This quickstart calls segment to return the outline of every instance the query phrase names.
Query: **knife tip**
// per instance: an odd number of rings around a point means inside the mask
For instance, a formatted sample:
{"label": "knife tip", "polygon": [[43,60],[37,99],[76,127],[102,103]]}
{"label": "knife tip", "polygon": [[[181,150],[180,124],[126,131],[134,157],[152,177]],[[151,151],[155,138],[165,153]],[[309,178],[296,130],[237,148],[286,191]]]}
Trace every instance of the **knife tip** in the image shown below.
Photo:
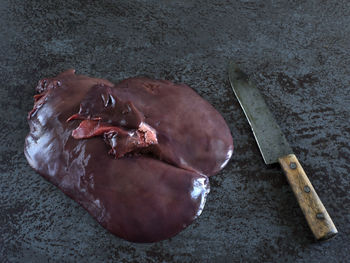
{"label": "knife tip", "polygon": [[236,63],[232,60],[230,60],[228,64],[228,68],[230,69],[234,69],[238,67]]}
{"label": "knife tip", "polygon": [[229,61],[228,69],[229,73],[229,76],[232,82],[234,80],[239,80],[248,81],[249,79],[248,75],[243,72],[235,62],[231,60],[232,61]]}

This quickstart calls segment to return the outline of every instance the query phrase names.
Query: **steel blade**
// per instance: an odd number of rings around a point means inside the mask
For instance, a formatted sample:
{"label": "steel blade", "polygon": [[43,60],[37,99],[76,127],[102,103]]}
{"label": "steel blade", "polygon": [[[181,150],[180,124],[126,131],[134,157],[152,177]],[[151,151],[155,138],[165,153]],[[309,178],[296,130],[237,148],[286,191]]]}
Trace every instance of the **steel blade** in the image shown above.
{"label": "steel blade", "polygon": [[263,97],[255,85],[251,82],[246,74],[240,70],[235,63],[231,62],[229,65],[229,77],[232,88],[241,106],[250,125],[265,163],[270,164],[278,162],[278,158],[293,153],[293,152],[285,137],[271,112],[268,107]]}

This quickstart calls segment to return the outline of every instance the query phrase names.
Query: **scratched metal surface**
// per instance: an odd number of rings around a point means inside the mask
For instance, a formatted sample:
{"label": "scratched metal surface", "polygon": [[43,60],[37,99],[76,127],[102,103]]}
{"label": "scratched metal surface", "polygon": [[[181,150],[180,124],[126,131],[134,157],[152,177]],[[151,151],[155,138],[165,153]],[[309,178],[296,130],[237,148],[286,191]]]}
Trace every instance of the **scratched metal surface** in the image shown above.
{"label": "scratched metal surface", "polygon": [[[0,94],[1,124],[0,203],[0,262],[277,262],[349,262],[350,248],[350,181],[349,146],[350,132],[350,2],[345,0],[275,1],[199,1],[189,0],[159,1],[154,0],[124,1],[38,1],[0,0],[0,7]],[[218,176],[211,178],[211,192],[202,215],[188,228],[172,239],[152,244],[135,244],[124,241],[110,234],[97,224],[83,209],[38,175],[28,165],[23,154],[24,137],[27,133],[26,112],[31,109],[35,83],[41,78],[55,75],[68,67],[74,67],[80,73],[109,79],[115,83],[125,78],[140,75],[187,83],[217,108],[221,112],[231,128],[236,148],[231,162]],[[236,60],[258,85],[328,210],[340,232],[335,239],[322,243],[315,242],[280,168],[265,166],[243,113],[230,90],[226,68],[229,59]]]}

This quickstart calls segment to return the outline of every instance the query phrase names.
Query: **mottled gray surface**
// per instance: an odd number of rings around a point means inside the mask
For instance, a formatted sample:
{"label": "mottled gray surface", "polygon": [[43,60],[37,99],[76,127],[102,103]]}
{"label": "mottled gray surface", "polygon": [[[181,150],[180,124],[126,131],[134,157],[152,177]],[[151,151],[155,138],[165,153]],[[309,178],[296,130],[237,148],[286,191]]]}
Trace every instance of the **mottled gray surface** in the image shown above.
{"label": "mottled gray surface", "polygon": [[[34,1],[0,0],[1,131],[0,222],[0,262],[248,262],[350,262],[350,200],[349,196],[350,186],[350,123],[350,4],[348,0],[329,1],[321,0],[265,1],[261,0],[221,1],[180,0],[108,1]],[[71,66],[81,73],[104,78],[117,82],[125,78],[140,75],[187,83],[213,104],[223,115],[231,128],[236,148],[232,161],[218,176],[211,178],[212,189],[203,213],[195,223],[172,239],[152,244],[135,244],[124,241],[108,233],[89,216],[87,212],[34,172],[27,163],[23,154],[24,138],[28,131],[25,114],[31,109],[34,87],[40,78],[53,76]],[[303,165],[340,232],[335,239],[322,243],[315,243],[282,172],[276,167],[267,168],[263,162],[247,122],[229,86],[226,68],[229,59],[234,59],[257,83],[296,153]]]}

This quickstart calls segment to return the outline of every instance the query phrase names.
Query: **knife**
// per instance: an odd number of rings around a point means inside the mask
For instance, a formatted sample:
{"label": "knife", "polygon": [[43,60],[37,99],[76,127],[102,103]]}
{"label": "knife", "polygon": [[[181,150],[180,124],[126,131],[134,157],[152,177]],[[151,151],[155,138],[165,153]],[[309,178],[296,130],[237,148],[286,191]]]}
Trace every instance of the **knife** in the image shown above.
{"label": "knife", "polygon": [[269,109],[261,94],[255,85],[250,81],[248,76],[243,72],[239,68],[235,63],[230,62],[228,70],[230,83],[234,93],[240,104],[251,127],[264,161],[267,165],[275,163],[279,163],[292,189],[302,211],[313,234],[317,240],[326,240],[335,236],[338,232],[333,222],[325,208],[311,183],[289,144]]}

